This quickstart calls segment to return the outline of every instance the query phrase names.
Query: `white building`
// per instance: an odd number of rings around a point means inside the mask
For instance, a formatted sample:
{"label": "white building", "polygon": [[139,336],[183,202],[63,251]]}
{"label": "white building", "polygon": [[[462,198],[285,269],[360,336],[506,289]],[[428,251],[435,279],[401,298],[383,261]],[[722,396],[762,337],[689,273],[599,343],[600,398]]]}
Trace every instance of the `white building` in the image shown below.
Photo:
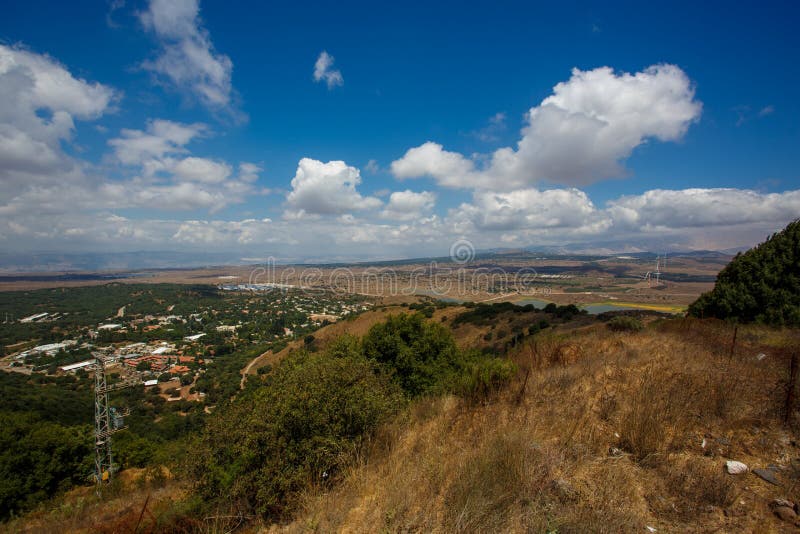
{"label": "white building", "polygon": [[60,370],[67,372],[73,372],[79,369],[85,368],[91,366],[95,364],[95,360],[93,359],[59,367]]}

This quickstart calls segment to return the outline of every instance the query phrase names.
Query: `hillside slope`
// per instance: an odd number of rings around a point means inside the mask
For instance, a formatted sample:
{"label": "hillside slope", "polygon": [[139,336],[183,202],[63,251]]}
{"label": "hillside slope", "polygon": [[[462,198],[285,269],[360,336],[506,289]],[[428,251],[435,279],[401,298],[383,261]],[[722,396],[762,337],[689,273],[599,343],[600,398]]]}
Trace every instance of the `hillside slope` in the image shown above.
{"label": "hillside slope", "polygon": [[[309,494],[302,515],[289,525],[270,527],[273,532],[621,532],[643,532],[648,525],[662,532],[780,532],[794,527],[774,515],[769,505],[774,498],[798,498],[797,431],[780,423],[786,370],[785,336],[751,328],[732,359],[728,356],[731,328],[712,321],[672,320],[635,334],[610,332],[602,325],[565,336],[539,336],[513,355],[522,370],[519,379],[491,403],[476,406],[451,396],[418,401],[406,417],[385,428],[365,461],[353,468],[334,491]],[[772,485],[752,473],[731,476],[723,471],[728,459],[740,460],[752,468],[774,466],[780,486]]]}
{"label": "hillside slope", "polygon": [[[775,330],[755,325],[741,326],[732,352],[733,326],[716,320],[646,318],[647,327],[638,332],[618,332],[583,315],[568,323],[551,318],[552,325],[511,344],[522,321],[538,325],[539,312],[505,311],[487,320],[455,324],[464,307],[436,309],[429,321],[451,327],[457,336],[490,348],[500,339],[519,371],[509,385],[485,399],[438,395],[419,397],[374,433],[352,463],[326,484],[309,483],[301,494],[299,506],[283,519],[236,514],[224,507],[205,509],[192,494],[192,481],[178,479],[119,488],[102,501],[93,497],[89,488],[77,490],[6,526],[10,532],[114,532],[138,524],[145,532],[560,532],[646,532],[646,526],[661,532],[788,532],[797,530],[785,507],[779,510],[788,520],[776,516],[775,499],[800,500],[800,456],[796,400],[791,406],[786,424],[786,387],[790,356],[800,344],[798,330]],[[728,460],[744,462],[751,470],[738,476],[724,472]],[[335,336],[320,336],[319,355]],[[775,485],[756,475],[757,468],[775,479]]]}

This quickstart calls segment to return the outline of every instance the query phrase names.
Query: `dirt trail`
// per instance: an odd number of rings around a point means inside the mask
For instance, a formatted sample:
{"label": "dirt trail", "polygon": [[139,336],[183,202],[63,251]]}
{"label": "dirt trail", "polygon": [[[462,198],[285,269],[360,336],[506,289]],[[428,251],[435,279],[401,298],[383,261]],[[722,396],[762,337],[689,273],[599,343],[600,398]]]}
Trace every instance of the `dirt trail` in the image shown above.
{"label": "dirt trail", "polygon": [[[328,342],[346,333],[362,337],[372,325],[385,319],[387,315],[409,311],[405,308],[398,306],[389,306],[389,307],[377,309],[365,312],[352,319],[344,319],[321,328],[312,333],[320,347],[324,347]],[[284,348],[275,354],[270,349],[252,360],[242,369],[241,374],[240,388],[244,389],[247,376],[256,374],[258,368],[266,364],[274,365],[284,357],[292,350],[302,347],[304,343],[304,339],[298,339],[291,342]]]}
{"label": "dirt trail", "polygon": [[241,372],[242,377],[240,383],[240,389],[244,389],[247,377],[251,372],[252,367],[260,360],[273,352],[268,350],[255,358],[249,362]]}

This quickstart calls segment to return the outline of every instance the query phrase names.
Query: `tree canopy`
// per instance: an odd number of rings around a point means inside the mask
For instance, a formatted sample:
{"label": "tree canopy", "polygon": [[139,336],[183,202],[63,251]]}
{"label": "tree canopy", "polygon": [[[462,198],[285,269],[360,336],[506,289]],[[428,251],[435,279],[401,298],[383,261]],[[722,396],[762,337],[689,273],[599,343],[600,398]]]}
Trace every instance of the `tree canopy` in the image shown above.
{"label": "tree canopy", "polygon": [[719,273],[714,289],[704,294],[689,307],[689,314],[698,317],[714,317],[733,320],[744,323],[757,322],[774,326],[800,326],[800,219],[791,223],[782,231],[773,235],[764,242],[744,253],[740,253]]}

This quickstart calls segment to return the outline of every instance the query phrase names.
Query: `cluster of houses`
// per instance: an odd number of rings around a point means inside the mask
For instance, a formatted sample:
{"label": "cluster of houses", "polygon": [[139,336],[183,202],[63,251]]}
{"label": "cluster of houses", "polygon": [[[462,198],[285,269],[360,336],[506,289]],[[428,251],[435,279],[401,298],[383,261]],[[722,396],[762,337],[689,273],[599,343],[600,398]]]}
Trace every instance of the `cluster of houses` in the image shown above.
{"label": "cluster of houses", "polygon": [[[123,333],[129,330],[154,331],[160,328],[171,330],[179,324],[194,325],[189,331],[196,330],[196,324],[212,319],[215,331],[232,337],[258,314],[267,313],[280,316],[298,311],[308,317],[304,324],[287,323],[282,332],[283,337],[295,336],[295,330],[335,322],[348,315],[367,310],[371,305],[364,302],[347,302],[331,294],[311,295],[287,291],[293,286],[277,284],[231,284],[220,286],[222,290],[254,293],[278,289],[283,291],[270,300],[252,296],[221,309],[207,308],[184,316],[172,313],[175,305],[168,306],[163,315],[142,315],[126,316],[126,306],[122,306],[115,315],[96,325],[81,327],[78,333],[84,341],[68,340],[29,348],[13,356],[14,361],[10,367],[23,372],[34,370],[37,365],[41,367],[47,362],[25,360],[30,356],[57,356],[62,350],[71,353],[77,348],[86,353],[100,351],[110,366],[116,367],[129,377],[137,377],[146,385],[155,385],[166,372],[177,378],[198,370],[202,373],[205,366],[213,361],[213,351],[203,359],[204,350],[197,346],[207,334],[203,332],[185,336],[182,343],[159,341],[104,344],[95,344],[98,337],[105,339],[101,334],[111,332]],[[95,363],[94,357],[82,361],[58,366],[59,372],[73,373],[82,370],[90,370]],[[42,312],[18,320],[22,323],[49,321],[65,314]],[[271,332],[277,340],[282,334]],[[247,338],[254,343],[260,340]],[[71,361],[66,358],[57,361]]]}

